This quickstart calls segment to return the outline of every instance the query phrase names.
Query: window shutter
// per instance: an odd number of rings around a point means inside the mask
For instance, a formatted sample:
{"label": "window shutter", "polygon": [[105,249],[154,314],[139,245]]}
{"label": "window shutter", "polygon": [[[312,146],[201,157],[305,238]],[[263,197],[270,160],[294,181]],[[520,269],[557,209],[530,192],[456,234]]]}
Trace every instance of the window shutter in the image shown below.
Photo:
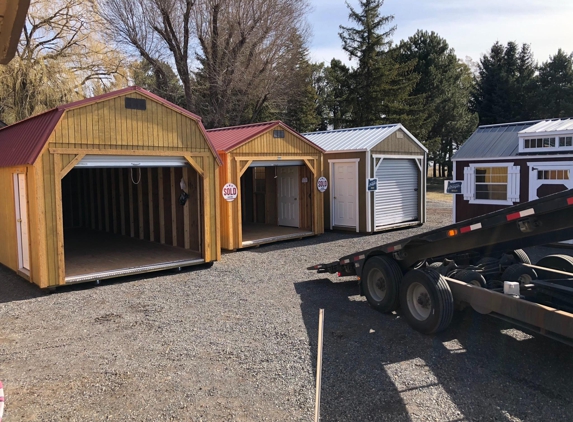
{"label": "window shutter", "polygon": [[508,169],[508,191],[507,193],[508,197],[508,201],[514,202],[519,202],[520,198],[520,166],[509,166]]}
{"label": "window shutter", "polygon": [[464,181],[462,185],[462,189],[464,197],[464,200],[471,200],[475,199],[475,169],[471,167],[464,167]]}

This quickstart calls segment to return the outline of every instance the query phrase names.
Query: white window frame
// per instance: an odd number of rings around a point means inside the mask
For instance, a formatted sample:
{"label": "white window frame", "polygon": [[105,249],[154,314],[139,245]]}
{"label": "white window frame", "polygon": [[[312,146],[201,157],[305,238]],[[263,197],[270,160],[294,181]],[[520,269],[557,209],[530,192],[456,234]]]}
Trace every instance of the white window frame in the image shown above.
{"label": "white window frame", "polygon": [[[569,151],[573,151],[573,146],[561,146],[561,138],[569,137],[573,137],[573,133],[547,133],[543,134],[533,135],[534,134],[524,135],[519,138],[519,153],[538,152],[552,152]],[[525,148],[525,139],[542,139],[545,138],[555,138],[555,147]]]}
{"label": "white window frame", "polygon": [[[515,201],[509,198],[511,194],[510,189],[510,185],[512,182],[510,179],[510,168],[514,167],[514,163],[505,162],[507,163],[470,163],[469,166],[473,175],[473,176],[470,182],[464,178],[465,191],[464,195],[466,200],[471,194],[471,199],[469,199],[469,204],[498,205],[512,205],[516,202],[519,202],[519,198]],[[475,196],[476,192],[475,169],[483,167],[506,167],[508,171],[507,192],[508,199],[504,200],[496,200],[476,199]],[[519,182],[517,188],[517,194],[519,194]]]}

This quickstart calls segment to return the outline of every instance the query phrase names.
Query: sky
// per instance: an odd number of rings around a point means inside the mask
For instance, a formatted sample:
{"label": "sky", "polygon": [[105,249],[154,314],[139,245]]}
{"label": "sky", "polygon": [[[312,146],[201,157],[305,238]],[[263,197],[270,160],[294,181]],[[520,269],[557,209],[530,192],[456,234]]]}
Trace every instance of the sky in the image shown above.
{"label": "sky", "polygon": [[[419,29],[435,32],[447,41],[460,59],[464,60],[469,57],[476,62],[491,49],[496,40],[505,45],[510,41],[514,41],[520,45],[524,43],[530,44],[535,59],[540,63],[545,62],[561,48],[568,54],[573,53],[573,0],[385,0],[381,10],[382,15],[394,15],[393,25],[398,26],[392,40],[396,43],[412,35]],[[348,21],[348,9],[344,0],[309,0],[312,8],[308,19],[313,34],[310,45],[310,54],[312,61],[328,63],[333,57],[352,64],[341,47],[341,41],[338,35],[339,25],[355,26]],[[355,10],[360,10],[359,0],[347,0]]]}

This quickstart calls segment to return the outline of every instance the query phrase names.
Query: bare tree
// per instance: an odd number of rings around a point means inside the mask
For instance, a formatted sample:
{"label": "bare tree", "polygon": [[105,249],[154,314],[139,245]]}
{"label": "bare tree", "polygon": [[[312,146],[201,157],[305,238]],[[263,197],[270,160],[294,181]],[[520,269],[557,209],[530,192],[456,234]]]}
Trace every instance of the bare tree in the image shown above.
{"label": "bare tree", "polygon": [[155,75],[157,87],[161,91],[166,90],[169,79],[163,65],[164,61],[174,62],[176,70],[184,88],[185,99],[187,108],[192,109],[192,77],[189,67],[190,41],[190,17],[195,0],[98,0],[101,15],[108,25],[108,30],[118,43],[137,53],[152,66]]}
{"label": "bare tree", "polygon": [[306,0],[197,0],[197,6],[194,10],[195,31],[201,48],[197,54],[201,67],[197,74],[203,93],[199,107],[203,108],[206,124],[212,127],[258,120],[266,107],[284,107],[292,74],[298,62],[298,53],[308,33],[305,17],[308,8]]}
{"label": "bare tree", "polygon": [[35,0],[31,4],[22,36],[15,58],[8,66],[0,67],[0,115],[8,122],[15,122],[65,102],[80,98],[118,82],[124,61],[119,53],[109,48],[103,39],[99,38],[102,22],[89,4],[79,0]]}
{"label": "bare tree", "polygon": [[[130,50],[136,52],[152,66],[156,74],[158,90],[168,78],[160,64],[166,62],[174,64],[185,91],[186,107],[203,115],[207,126],[217,126],[255,120],[261,117],[264,111],[286,104],[284,94],[289,92],[288,85],[289,76],[298,62],[298,47],[304,43],[308,34],[305,17],[308,8],[307,0],[98,0],[102,14],[116,40]],[[197,65],[192,69],[192,58],[197,58]]]}

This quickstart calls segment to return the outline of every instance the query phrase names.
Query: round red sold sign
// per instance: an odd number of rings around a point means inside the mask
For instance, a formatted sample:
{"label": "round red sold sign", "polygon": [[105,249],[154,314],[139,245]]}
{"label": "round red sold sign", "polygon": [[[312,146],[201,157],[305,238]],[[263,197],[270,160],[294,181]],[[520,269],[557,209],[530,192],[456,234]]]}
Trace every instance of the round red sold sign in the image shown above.
{"label": "round red sold sign", "polygon": [[328,182],[326,178],[324,177],[320,177],[317,181],[317,187],[320,192],[325,192],[328,187]]}
{"label": "round red sold sign", "polygon": [[236,199],[238,192],[237,188],[234,184],[230,183],[228,183],[223,187],[222,194],[224,198],[224,199],[230,202]]}

